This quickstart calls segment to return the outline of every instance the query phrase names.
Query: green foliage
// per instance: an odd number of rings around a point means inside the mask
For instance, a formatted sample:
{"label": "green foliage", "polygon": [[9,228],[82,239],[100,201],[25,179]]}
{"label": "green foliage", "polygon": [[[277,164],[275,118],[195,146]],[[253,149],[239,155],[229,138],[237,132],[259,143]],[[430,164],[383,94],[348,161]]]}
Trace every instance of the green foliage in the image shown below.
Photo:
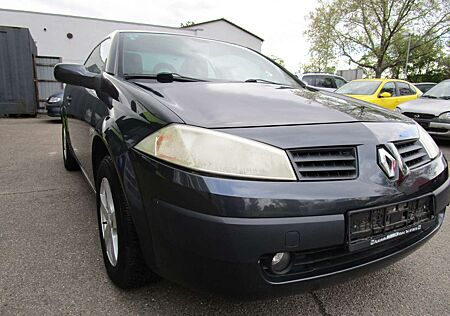
{"label": "green foliage", "polygon": [[329,65],[329,63],[325,62],[321,59],[316,59],[315,57],[311,57],[313,58],[310,58],[310,62],[307,64],[300,64],[301,72],[305,73],[310,72],[334,73],[335,73],[337,68],[333,65]]}
{"label": "green foliage", "polygon": [[270,54],[270,59],[271,59],[275,62],[284,67],[285,67],[285,63],[283,59],[272,54],[271,56]]}
{"label": "green foliage", "polygon": [[310,51],[311,59],[320,68],[333,64],[337,58],[344,57],[369,73],[373,73],[376,77],[380,77],[385,71],[398,76],[406,62],[407,40],[409,36],[404,33],[413,33],[411,40],[409,67],[413,71],[411,75],[415,75],[417,67],[425,68],[431,65],[431,60],[438,57],[442,59],[442,49],[438,52],[443,43],[442,36],[450,32],[450,0],[320,0],[318,6],[309,16],[309,28],[305,33],[309,38],[311,45]]}
{"label": "green foliage", "polygon": [[180,27],[187,27],[195,24],[195,22],[191,21],[185,21],[187,22],[182,23],[184,22],[180,23]]}
{"label": "green foliage", "polygon": [[[446,53],[446,49],[441,39],[437,39],[428,45],[422,45],[411,51],[410,53],[407,71],[407,80],[413,82],[423,82],[428,81],[435,82],[439,82],[449,77],[449,65],[450,55]],[[408,41],[409,37],[398,37],[393,43],[393,51],[399,60],[406,60]],[[405,64],[397,65],[387,70],[391,77],[398,78],[402,75],[404,78]],[[411,45],[414,45],[419,39],[417,35],[413,34],[411,36]]]}

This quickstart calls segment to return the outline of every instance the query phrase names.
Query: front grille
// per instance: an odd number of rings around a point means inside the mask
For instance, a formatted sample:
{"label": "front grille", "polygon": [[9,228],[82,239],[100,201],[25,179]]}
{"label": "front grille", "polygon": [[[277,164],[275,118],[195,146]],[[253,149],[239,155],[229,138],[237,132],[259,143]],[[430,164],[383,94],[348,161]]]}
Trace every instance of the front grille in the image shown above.
{"label": "front grille", "polygon": [[293,150],[289,151],[296,168],[300,181],[319,181],[355,179],[358,171],[356,148],[352,147],[334,147],[332,148],[323,148],[301,149]]}
{"label": "front grille", "polygon": [[418,113],[408,112],[403,112],[402,114],[408,117],[415,119],[432,119],[437,117],[431,114]]}
{"label": "front grille", "polygon": [[419,140],[410,140],[394,143],[405,164],[411,169],[416,168],[430,161],[430,159],[422,144],[421,144]]}

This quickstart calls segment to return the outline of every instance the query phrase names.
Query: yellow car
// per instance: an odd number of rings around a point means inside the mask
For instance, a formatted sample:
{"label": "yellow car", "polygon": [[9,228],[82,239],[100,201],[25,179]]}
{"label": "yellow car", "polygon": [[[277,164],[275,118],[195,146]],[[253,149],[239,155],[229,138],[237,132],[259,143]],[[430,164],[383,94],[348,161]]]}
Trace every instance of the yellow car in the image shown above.
{"label": "yellow car", "polygon": [[420,90],[415,87],[406,81],[394,79],[360,79],[351,81],[335,91],[337,93],[344,94],[351,97],[372,103],[388,109],[393,110],[401,103],[418,98],[421,94]]}

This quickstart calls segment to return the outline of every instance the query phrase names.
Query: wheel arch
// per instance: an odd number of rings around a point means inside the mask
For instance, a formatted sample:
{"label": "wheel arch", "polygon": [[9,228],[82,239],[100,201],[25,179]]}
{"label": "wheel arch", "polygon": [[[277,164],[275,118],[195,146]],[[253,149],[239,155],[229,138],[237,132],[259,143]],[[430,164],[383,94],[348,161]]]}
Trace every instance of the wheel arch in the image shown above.
{"label": "wheel arch", "polygon": [[[153,248],[152,236],[148,224],[145,208],[143,204],[139,189],[136,197],[136,190],[130,190],[130,185],[126,185],[136,178],[132,178],[123,179],[119,171],[116,159],[106,141],[98,134],[94,136],[92,143],[92,168],[96,189],[98,189],[97,178],[97,170],[101,162],[105,156],[110,156],[112,160],[117,173],[119,181],[119,185],[121,185],[130,208],[130,214],[135,226],[141,248],[146,264],[151,268],[155,268],[155,256]],[[128,162],[127,164],[127,169],[133,173],[135,171],[128,168],[134,169],[130,164],[129,159],[123,159]],[[137,187],[137,183],[135,183],[133,187]]]}
{"label": "wheel arch", "polygon": [[104,158],[106,156],[111,156],[110,152],[107,146],[103,140],[99,135],[95,135],[93,139],[92,144],[92,167],[93,177],[95,185],[96,185],[97,174],[98,168],[101,162]]}

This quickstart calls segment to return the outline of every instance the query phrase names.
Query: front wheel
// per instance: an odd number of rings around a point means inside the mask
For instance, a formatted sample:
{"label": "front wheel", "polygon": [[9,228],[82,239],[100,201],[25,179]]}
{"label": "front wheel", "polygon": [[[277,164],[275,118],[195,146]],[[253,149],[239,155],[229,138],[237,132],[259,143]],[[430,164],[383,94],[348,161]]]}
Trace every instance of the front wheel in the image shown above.
{"label": "front wheel", "polygon": [[98,222],[101,245],[105,265],[108,275],[115,285],[121,288],[133,288],[143,285],[147,282],[158,278],[146,267],[143,259],[138,239],[131,216],[129,214],[129,207],[124,194],[111,158],[107,156],[102,161],[98,169],[96,181]]}

